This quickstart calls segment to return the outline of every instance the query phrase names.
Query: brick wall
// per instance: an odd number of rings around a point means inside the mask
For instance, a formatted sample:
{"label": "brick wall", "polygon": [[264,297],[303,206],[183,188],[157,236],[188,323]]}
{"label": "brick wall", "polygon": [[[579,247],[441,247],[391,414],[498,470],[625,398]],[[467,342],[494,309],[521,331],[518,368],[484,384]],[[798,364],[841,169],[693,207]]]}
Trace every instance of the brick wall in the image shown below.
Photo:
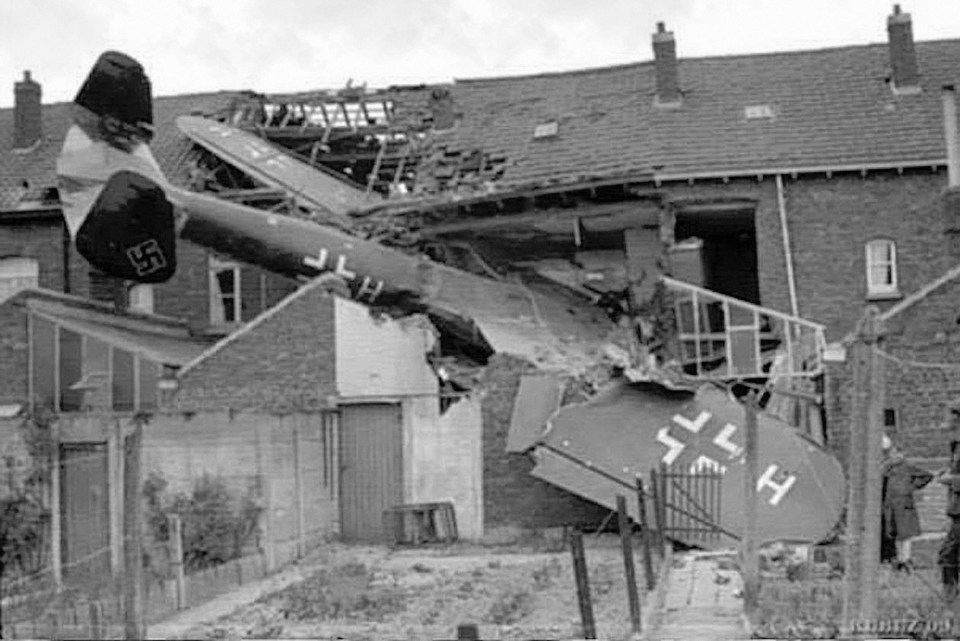
{"label": "brick wall", "polygon": [[[886,325],[887,332],[881,345],[884,352],[894,358],[883,360],[886,385],[884,408],[895,411],[896,425],[885,428],[887,432],[907,456],[925,458],[947,456],[949,439],[945,419],[945,411],[948,404],[960,400],[960,326],[957,321],[960,310],[956,307],[960,296],[960,280],[956,280],[935,291],[923,300],[892,318]],[[827,373],[826,400],[829,436],[844,462],[846,455],[853,388],[850,349],[845,363],[831,365]],[[921,366],[915,363],[944,364],[948,367]]]}
{"label": "brick wall", "polygon": [[527,454],[506,453],[505,448],[513,406],[521,375],[535,371],[534,367],[519,359],[503,355],[495,355],[483,374],[482,387],[484,394],[481,407],[483,424],[483,507],[485,528],[489,530],[498,526],[553,527],[569,524],[599,524],[608,513],[606,509],[529,475],[535,463]]}
{"label": "brick wall", "polygon": [[170,403],[174,409],[191,411],[233,409],[255,409],[275,413],[316,410],[326,406],[328,398],[335,393],[334,300],[319,287],[310,287],[295,294],[262,321],[231,337],[217,351],[181,377],[180,388]]}
{"label": "brick wall", "polygon": [[[178,244],[178,266],[176,274],[167,282],[155,287],[155,312],[163,315],[186,319],[195,330],[205,331],[210,325],[209,252],[203,248],[190,242],[180,240]],[[277,303],[298,288],[298,283],[291,279],[272,274],[252,265],[243,265],[241,271],[242,319],[248,322]]]}
{"label": "brick wall", "polygon": [[[800,316],[827,325],[827,340],[838,340],[851,330],[867,305],[864,244],[872,238],[888,238],[897,242],[900,290],[905,296],[951,267],[941,199],[946,183],[945,173],[926,170],[903,172],[872,172],[865,177],[848,175],[784,178],[784,192]],[[757,239],[757,256],[761,301],[767,307],[789,312],[790,306],[780,219],[775,181],[768,177],[761,180],[731,180],[728,184],[704,182],[691,185],[664,184],[662,192],[677,203],[693,200],[704,202],[720,198],[739,198],[756,201],[754,220]],[[881,308],[889,307],[894,302],[883,302]]]}
{"label": "brick wall", "polygon": [[27,401],[29,392],[28,375],[29,351],[27,314],[20,308],[10,304],[0,304],[0,404],[15,403],[23,403]]}

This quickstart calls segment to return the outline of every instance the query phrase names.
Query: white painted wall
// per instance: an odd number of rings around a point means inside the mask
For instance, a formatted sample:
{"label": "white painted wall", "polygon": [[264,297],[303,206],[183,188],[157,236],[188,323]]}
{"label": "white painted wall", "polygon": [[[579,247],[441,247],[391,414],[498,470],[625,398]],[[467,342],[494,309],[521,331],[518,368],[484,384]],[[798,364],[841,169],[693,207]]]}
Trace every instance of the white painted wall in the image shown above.
{"label": "white painted wall", "polygon": [[338,298],[335,305],[337,350],[336,355],[337,388],[341,398],[355,401],[364,399],[401,400],[403,411],[404,501],[409,503],[450,501],[454,503],[460,537],[475,540],[483,535],[482,460],[482,424],[479,400],[465,399],[453,405],[443,417],[439,415],[439,387],[436,375],[425,359],[436,343],[435,329],[420,316],[396,320],[378,320],[371,317],[368,308],[354,302]]}
{"label": "white painted wall", "polygon": [[423,317],[410,317],[398,320],[372,318],[367,307],[338,297],[335,301],[336,335],[336,361],[337,389],[342,398],[354,398],[438,394],[438,381],[424,358],[435,342],[434,329]]}
{"label": "white painted wall", "polygon": [[452,405],[445,414],[440,417],[438,403],[433,399],[411,403],[413,421],[416,427],[411,439],[406,469],[409,475],[409,502],[430,502],[453,501],[460,537],[464,539],[478,539],[483,536],[482,447],[482,421],[479,398],[465,398]]}

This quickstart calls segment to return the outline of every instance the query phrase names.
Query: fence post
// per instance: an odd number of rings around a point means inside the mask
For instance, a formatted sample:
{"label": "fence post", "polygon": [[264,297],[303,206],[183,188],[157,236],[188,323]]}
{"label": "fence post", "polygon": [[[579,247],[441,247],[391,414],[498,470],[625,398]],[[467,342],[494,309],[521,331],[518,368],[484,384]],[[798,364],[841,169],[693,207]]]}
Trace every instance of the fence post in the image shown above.
{"label": "fence post", "polygon": [[625,576],[632,632],[637,633],[641,632],[641,616],[635,571],[631,526],[627,509],[626,498],[622,495],[617,495],[618,528],[624,560]]}
{"label": "fence post", "polygon": [[574,573],[575,577],[584,639],[596,639],[596,635],[585,554],[583,544],[583,536],[581,532],[574,531],[570,538]]}
{"label": "fence post", "polygon": [[292,419],[294,480],[295,486],[294,496],[295,522],[297,542],[296,544],[297,558],[303,558],[305,549],[304,534],[304,507],[302,469],[303,460],[300,454],[300,444],[301,446],[299,423],[299,416],[295,414]]}
{"label": "fence post", "polygon": [[646,584],[648,591],[652,591],[656,586],[656,578],[652,563],[650,544],[650,531],[648,522],[644,483],[642,478],[638,476],[636,480],[638,507],[638,521],[641,527],[642,545],[642,550]]}
{"label": "fence post", "polygon": [[99,641],[103,639],[104,635],[102,605],[99,601],[90,601],[89,606],[90,634],[92,639]]}
{"label": "fence post", "polygon": [[651,491],[654,504],[654,517],[656,521],[657,543],[657,547],[658,557],[662,559],[665,551],[664,518],[664,512],[662,508],[663,497],[661,495],[660,476],[655,468],[650,471],[651,479]]}
{"label": "fence post", "polygon": [[[879,548],[879,514],[868,514],[865,508],[869,497],[872,503],[879,502],[879,488],[868,488],[868,467],[871,477],[878,478],[877,461],[870,461],[871,454],[879,459],[881,434],[872,434],[875,427],[879,431],[879,408],[876,417],[872,416],[878,402],[882,402],[875,388],[882,385],[882,377],[874,375],[873,369],[880,363],[874,352],[881,330],[877,308],[870,306],[857,326],[855,339],[851,347],[853,378],[853,393],[848,454],[849,486],[848,492],[843,593],[843,617],[842,633],[849,634],[855,620],[867,618],[868,611],[875,610],[875,586],[864,586],[867,576],[875,578],[876,550],[866,550],[865,546],[872,543],[874,548]],[[875,515],[878,523],[867,523]]]}
{"label": "fence post", "polygon": [[750,391],[745,400],[745,439],[744,504],[745,508],[744,512],[745,526],[742,549],[744,589],[744,604],[747,615],[752,614],[756,608],[759,594],[759,564],[756,533],[757,525],[757,489],[756,485],[759,474],[758,463],[757,397],[755,391]]}
{"label": "fence post", "polygon": [[867,402],[865,408],[866,446],[864,450],[864,497],[863,536],[861,544],[861,578],[862,586],[859,619],[874,621],[877,617],[877,578],[881,539],[882,499],[882,463],[883,411],[885,391],[884,362],[877,352],[877,345],[881,338],[883,330],[878,308],[872,306],[867,309],[861,337],[866,355],[867,371]]}
{"label": "fence post", "polygon": [[273,513],[272,502],[272,489],[270,481],[270,474],[265,470],[264,457],[268,456],[268,463],[273,455],[271,440],[263,437],[263,424],[259,422],[255,425],[256,439],[256,453],[257,471],[263,509],[261,522],[262,530],[262,545],[264,556],[265,573],[269,574],[275,567],[275,553],[273,541],[272,524]]}
{"label": "fence post", "polygon": [[176,594],[176,606],[177,610],[183,609],[186,603],[185,592],[185,579],[182,522],[180,517],[177,513],[169,516],[170,522],[170,530],[171,556],[173,560],[174,575]]}
{"label": "fence post", "polygon": [[124,472],[124,549],[125,553],[124,566],[124,605],[125,639],[139,641],[144,638],[144,624],[142,594],[141,520],[140,473],[142,434],[142,421],[134,419],[134,430],[126,439],[124,450],[125,459]]}
{"label": "fence post", "polygon": [[62,588],[62,560],[61,556],[62,546],[61,495],[61,467],[59,438],[55,438],[51,454],[50,499],[51,512],[50,517],[50,536],[52,573],[55,589],[59,592]]}

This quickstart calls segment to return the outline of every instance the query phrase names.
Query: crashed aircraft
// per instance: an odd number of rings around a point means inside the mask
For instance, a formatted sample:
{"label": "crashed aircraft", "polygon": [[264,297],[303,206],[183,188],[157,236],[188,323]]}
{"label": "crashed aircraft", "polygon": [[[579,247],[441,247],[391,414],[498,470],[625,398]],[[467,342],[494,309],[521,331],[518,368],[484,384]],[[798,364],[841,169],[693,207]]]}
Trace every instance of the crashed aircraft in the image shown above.
{"label": "crashed aircraft", "polygon": [[[793,381],[819,375],[823,327],[666,277],[647,280],[636,292],[658,303],[610,311],[590,283],[574,283],[561,266],[539,265],[540,271],[567,292],[563,297],[518,281],[478,275],[362,238],[343,212],[356,205],[355,196],[330,177],[300,164],[264,142],[222,123],[184,117],[178,124],[193,141],[299,199],[305,208],[324,203],[326,215],[310,222],[175,187],[163,175],[148,147],[152,129],[151,84],[140,64],[118,51],[101,55],[75,99],[75,118],[57,165],[64,216],[80,255],[104,272],[136,283],[166,282],[176,272],[176,238],[182,238],[224,255],[303,281],[329,274],[342,284],[342,293],[375,309],[395,314],[427,313],[448,346],[482,364],[494,351],[517,355],[545,370],[576,376],[601,365],[615,372],[611,386],[583,405],[534,411],[535,438],[517,451],[533,450],[538,460],[534,475],[603,505],[611,505],[623,486],[663,465],[672,470],[710,468],[722,475],[724,509],[713,525],[727,537],[716,546],[737,539],[742,525],[742,405],[717,384],[759,378],[781,391]],[[760,422],[761,473],[756,483],[762,499],[759,526],[760,540],[783,538],[816,540],[828,534],[839,517],[845,487],[838,462],[819,445],[776,417],[764,414]],[[659,257],[639,256],[638,261],[650,269]],[[668,325],[669,337],[655,328]]]}

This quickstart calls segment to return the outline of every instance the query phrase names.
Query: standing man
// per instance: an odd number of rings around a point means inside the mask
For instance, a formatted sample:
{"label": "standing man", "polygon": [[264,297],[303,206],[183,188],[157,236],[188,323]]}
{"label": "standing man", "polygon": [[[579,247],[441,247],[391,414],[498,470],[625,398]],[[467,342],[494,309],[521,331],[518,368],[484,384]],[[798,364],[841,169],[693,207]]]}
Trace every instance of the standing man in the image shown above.
{"label": "standing man", "polygon": [[891,560],[897,570],[910,569],[909,546],[910,541],[921,533],[920,524],[915,505],[914,492],[923,488],[932,480],[933,474],[924,469],[907,462],[904,456],[887,436],[883,435],[884,462],[882,468],[883,472],[882,513],[882,542],[889,545],[882,546],[881,560]]}
{"label": "standing man", "polygon": [[946,512],[950,520],[949,529],[938,553],[938,564],[940,565],[945,598],[952,599],[957,596],[958,579],[960,579],[960,442],[955,434],[950,441],[951,462],[949,468],[938,473],[935,479],[948,487],[947,508]]}

